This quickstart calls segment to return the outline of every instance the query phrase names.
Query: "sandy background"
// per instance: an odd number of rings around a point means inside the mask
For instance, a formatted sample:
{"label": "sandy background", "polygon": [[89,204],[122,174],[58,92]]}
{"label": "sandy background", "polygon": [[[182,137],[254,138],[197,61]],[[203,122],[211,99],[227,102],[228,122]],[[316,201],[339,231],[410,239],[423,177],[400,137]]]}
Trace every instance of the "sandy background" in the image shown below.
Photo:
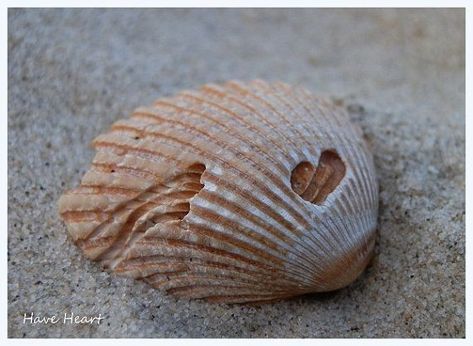
{"label": "sandy background", "polygon": [[[10,337],[400,337],[465,337],[464,242],[464,115],[465,109],[464,10],[40,10],[9,10],[9,15],[9,120],[9,182],[8,333]],[[380,187],[379,239],[373,264],[352,286],[335,293],[308,296],[260,307],[215,305],[172,298],[141,283],[104,273],[97,265],[85,259],[66,234],[65,227],[57,216],[56,203],[63,190],[76,186],[94,155],[88,143],[117,119],[127,116],[136,107],[149,104],[156,98],[205,83],[236,79],[249,80],[255,77],[303,85],[317,93],[330,96],[348,108],[354,121],[361,125],[374,152]],[[79,315],[103,314],[106,318],[101,325],[23,325],[23,314],[56,315],[72,312]]]}

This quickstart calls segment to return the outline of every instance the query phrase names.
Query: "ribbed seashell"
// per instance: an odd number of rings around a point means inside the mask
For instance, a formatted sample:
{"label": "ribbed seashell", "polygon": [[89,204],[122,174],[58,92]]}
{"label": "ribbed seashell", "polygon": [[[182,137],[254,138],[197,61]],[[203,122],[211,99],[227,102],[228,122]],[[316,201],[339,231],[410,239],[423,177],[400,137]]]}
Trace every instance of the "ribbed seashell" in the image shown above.
{"label": "ribbed seashell", "polygon": [[344,110],[329,101],[314,96],[302,88],[259,81],[244,83],[231,81],[221,85],[206,84],[197,91],[184,91],[173,97],[158,99],[153,106],[135,109],[130,119],[116,121],[108,133],[98,136],[93,143],[97,153],[80,186],[64,194],[59,201],[59,210],[74,241],[87,256],[117,273],[144,280],[153,286],[178,296],[233,303],[274,300],[312,292],[331,291],[348,285],[362,272],[369,260],[374,247],[378,205],[378,191],[372,156],[362,139],[360,130],[351,124]]}

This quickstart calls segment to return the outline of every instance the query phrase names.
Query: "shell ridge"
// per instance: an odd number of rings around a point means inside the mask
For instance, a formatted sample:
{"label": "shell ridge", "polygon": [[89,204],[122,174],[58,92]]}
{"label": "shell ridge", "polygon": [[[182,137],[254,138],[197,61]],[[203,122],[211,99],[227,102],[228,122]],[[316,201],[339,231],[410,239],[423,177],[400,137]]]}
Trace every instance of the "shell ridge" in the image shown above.
{"label": "shell ridge", "polygon": [[[270,138],[274,145],[278,147],[281,153],[285,152],[284,148],[280,147],[279,143],[273,139],[273,134],[277,134],[284,137],[287,140],[294,146],[297,144],[288,138],[276,127],[270,121],[266,120],[262,114],[256,109],[242,102],[236,97],[228,93],[228,88],[226,88],[222,91],[217,91],[213,89],[209,89],[205,88],[203,91],[207,97],[203,97],[201,100],[206,103],[215,105],[217,100],[215,100],[210,96],[213,94],[217,94],[219,98],[227,101],[231,101],[233,104],[238,105],[238,107],[246,109],[247,114],[258,115],[258,122],[260,125],[259,129],[266,131],[266,134],[257,133],[263,139]],[[229,109],[220,107],[220,110],[228,114],[231,118],[237,116],[236,112]]]}
{"label": "shell ridge", "polygon": [[[300,100],[299,99],[300,104],[305,108],[304,102]],[[291,104],[291,106],[294,111],[294,113],[298,113],[295,111],[295,107]],[[319,128],[323,129],[325,127],[320,124]],[[318,208],[320,206],[314,206],[312,203],[311,206],[312,207]],[[317,242],[317,240],[316,242],[314,238],[312,243],[314,244],[314,240],[316,244]],[[340,244],[340,242],[337,238],[337,243]],[[333,248],[335,247],[331,246],[332,249],[335,249]],[[308,114],[311,114],[311,112],[308,112]],[[330,242],[327,242],[327,244],[330,244]],[[334,191],[331,195],[333,196]],[[308,111],[307,108],[306,111]],[[315,119],[317,118],[315,117],[314,117]],[[325,228],[328,229],[328,227]],[[330,198],[330,195],[329,196]]]}
{"label": "shell ridge", "polygon": [[[315,265],[309,260],[311,259],[306,258],[303,260],[308,261],[308,265]],[[233,223],[237,225],[242,225],[242,226],[244,225],[234,220],[232,220]],[[290,252],[291,252],[290,247],[288,248],[285,247],[285,249],[289,251]],[[254,226],[255,224],[258,228],[261,227],[257,225],[258,224],[253,223]],[[295,264],[292,265],[298,266],[296,262]],[[260,233],[257,234],[260,235]],[[249,218],[248,219],[249,221]]]}
{"label": "shell ridge", "polygon": [[305,293],[334,290],[352,282],[366,266],[375,245],[378,199],[378,188],[373,158],[359,130],[351,123],[347,112],[327,99],[316,97],[302,87],[292,87],[280,82],[272,83],[256,80],[248,82],[232,81],[220,85],[208,84],[195,91],[183,91],[173,96],[156,100],[152,106],[135,108],[130,118],[112,123],[110,131],[96,137],[93,142],[96,154],[79,187],[64,194],[59,201],[59,210],[77,244],[86,255],[119,274],[143,280],[176,296],[220,302],[241,302],[270,301]]}
{"label": "shell ridge", "polygon": [[[253,82],[249,85],[254,85],[258,87],[254,89],[251,95],[257,102],[261,102],[267,105],[274,113],[279,115],[280,119],[290,124],[292,130],[298,134],[298,138],[305,144],[303,150],[309,150],[312,157],[313,156],[318,156],[320,151],[310,145],[313,143],[307,138],[315,139],[319,137],[315,131],[309,131],[309,118],[300,114],[294,104],[287,100],[287,98],[280,95],[278,89],[261,81],[257,81],[258,83]],[[290,119],[284,116],[282,112],[278,110],[282,104],[287,113],[293,116],[298,124],[304,125],[300,127],[294,126],[294,121],[290,121]]]}
{"label": "shell ridge", "polygon": [[[235,88],[240,91],[242,95],[245,95],[246,99],[250,98],[254,100],[262,105],[266,105],[264,109],[268,108],[275,114],[279,117],[281,121],[291,125],[290,127],[292,132],[296,132],[299,138],[305,138],[305,136],[301,133],[297,127],[293,126],[292,127],[293,123],[286,117],[282,113],[278,111],[276,106],[274,106],[272,101],[269,99],[271,94],[267,93],[264,97],[260,94],[258,88],[250,89],[245,88],[241,83],[231,83],[230,81],[229,85]],[[293,116],[297,116],[299,120],[305,123],[305,119],[299,116],[293,109],[289,107],[288,109],[289,113]],[[309,148],[312,154],[316,153],[307,140],[305,143]],[[296,148],[300,145],[295,142],[293,144]],[[267,85],[264,83],[265,87]],[[267,89],[271,90],[270,88]],[[257,107],[257,105],[254,106]]]}
{"label": "shell ridge", "polygon": [[[290,195],[291,191],[289,189],[286,185],[283,184],[276,187],[281,191],[284,196],[288,198],[293,194]],[[300,215],[303,219],[304,217],[302,214],[298,213],[296,209],[291,209],[291,212],[295,213],[295,215]],[[219,158],[212,156],[213,157],[215,161],[221,161],[223,165],[224,163],[225,165],[225,161],[223,161]],[[240,170],[239,171],[243,177],[248,178],[248,177],[245,173]],[[273,176],[273,181],[276,185],[278,180]],[[277,198],[275,199],[277,199],[281,198],[277,195],[272,194]],[[230,167],[237,170],[239,169],[235,167],[234,167]],[[289,199],[285,202],[292,201]],[[200,156],[203,153],[199,153]],[[280,190],[282,188],[284,190]],[[297,202],[300,203],[300,201]],[[301,206],[300,204],[299,207]]]}
{"label": "shell ridge", "polygon": [[[351,146],[350,143],[346,143],[346,136],[338,135],[338,132],[332,129],[332,133],[335,134],[340,142],[346,144],[342,147],[345,149],[346,147],[349,151],[349,155],[345,155],[347,159],[356,157],[359,160],[357,153],[350,150]],[[345,178],[345,182],[342,181],[342,185],[337,188],[342,190],[343,186],[351,186],[355,185],[356,190],[362,195],[365,200],[366,192],[362,190],[358,184],[351,183]],[[320,107],[316,102],[311,102],[314,108],[317,108],[321,115],[323,115],[325,119],[328,119],[328,115],[326,113],[328,107]],[[353,170],[356,177],[356,181],[359,181],[360,179],[358,172],[355,168],[357,167],[350,162],[350,170]],[[334,115],[331,112],[332,116],[331,118],[338,122],[338,126],[342,128],[346,128],[338,121],[340,119]],[[353,240],[351,234],[348,230],[345,231],[353,243]],[[332,192],[332,196],[327,197],[334,199],[334,196]],[[311,112],[311,109],[307,109],[308,112]],[[360,208],[359,204],[357,210],[359,210]],[[368,205],[367,201],[365,201],[366,205]],[[338,209],[336,212],[338,213]]]}
{"label": "shell ridge", "polygon": [[[257,144],[258,152],[260,154],[264,155],[267,160],[277,166],[280,171],[286,173],[286,170],[284,165],[276,161],[276,160],[266,153],[261,149],[261,145]],[[171,123],[178,123],[182,125],[180,126],[187,127],[198,132],[202,134],[205,134],[205,132],[197,128],[196,127],[186,123],[164,118],[158,118],[160,119],[164,119],[162,120]],[[241,142],[241,143],[245,143],[248,139],[243,137],[237,132],[233,131],[235,135]],[[220,134],[223,134],[230,137],[230,138],[234,138],[224,132],[220,132]],[[156,113],[152,116],[159,117]],[[228,126],[223,128],[228,129]],[[220,125],[223,126],[225,125]]]}
{"label": "shell ridge", "polygon": [[[150,213],[161,207],[171,207],[169,206],[163,205],[157,200],[162,198],[162,193],[157,193],[150,198],[143,201],[143,203],[132,211],[124,221],[123,226],[118,234],[114,238],[113,242],[96,257],[97,260],[105,261],[112,261],[112,269],[116,264],[116,262],[122,260],[116,257],[120,252],[124,252],[123,256],[126,256],[127,252],[126,247],[132,248],[137,241],[146,234],[138,234],[138,238],[133,240],[129,246],[128,243],[133,235],[134,235],[139,221],[143,219],[147,220]],[[102,237],[100,233],[97,233],[101,230],[96,229],[97,234],[89,239],[94,240]],[[176,200],[181,203],[189,200],[189,198],[184,198],[182,201]],[[170,211],[163,210],[164,215]]]}
{"label": "shell ridge", "polygon": [[[346,182],[346,186],[354,186],[358,193],[359,196],[360,194],[363,198],[363,203],[361,206],[357,199],[353,200],[357,203],[357,211],[363,210],[363,206],[368,206],[371,204],[371,200],[366,193],[371,193],[371,189],[366,185],[366,181],[372,176],[366,176],[364,172],[365,170],[358,171],[355,167],[361,167],[352,164],[351,166],[356,177],[356,185],[354,181],[350,184]],[[361,153],[362,157],[359,156],[359,152],[351,150],[351,146],[347,142],[343,147],[349,149],[350,153],[349,157],[356,158],[359,162],[363,162],[363,167],[366,167],[365,157],[364,152]],[[318,108],[321,113],[324,115],[326,108],[322,109],[317,103],[311,102],[314,106]],[[368,240],[365,233],[362,234],[366,245],[367,242],[368,244]],[[347,227],[346,232],[351,239],[352,237],[352,232],[348,232],[348,228]],[[346,141],[341,135],[342,143]],[[340,215],[339,211],[336,210],[337,214]],[[332,118],[339,120],[335,116]],[[363,185],[359,184],[360,180]],[[333,132],[337,135],[339,133]],[[332,115],[333,113],[332,109],[331,111]]]}
{"label": "shell ridge", "polygon": [[[358,194],[362,196],[363,206],[358,203],[357,210],[365,209],[362,207],[371,205],[373,200],[370,196],[372,195],[372,189],[369,188],[369,186],[373,186],[372,175],[366,175],[366,171],[370,171],[370,169],[361,169],[361,167],[367,167],[368,164],[365,159],[366,157],[365,153],[355,152],[350,149],[350,156],[356,158],[358,162],[362,162],[364,164],[360,166],[360,172],[356,169],[352,169],[356,177],[356,181],[353,181],[351,185],[357,189]],[[370,184],[368,187],[367,181],[370,180]],[[353,201],[358,202],[358,200],[356,199]],[[347,146],[349,149],[350,147],[348,144]],[[353,165],[355,168],[357,167]]]}
{"label": "shell ridge", "polygon": [[[292,273],[297,277],[303,278],[310,279],[310,278],[306,273],[311,271],[312,266],[316,266],[316,264],[312,262],[308,259],[306,258],[301,260],[307,261],[307,264],[288,261],[286,264],[286,271],[287,269],[289,273]],[[219,231],[212,229],[209,230],[214,230],[215,234]],[[281,260],[282,258],[278,256],[278,260]],[[288,263],[290,265],[290,268],[287,267]],[[197,225],[193,224],[193,228]]]}
{"label": "shell ridge", "polygon": [[[329,223],[337,228],[336,229],[343,231],[340,232],[342,236],[345,240],[349,240],[352,244],[354,241],[350,232],[346,232],[346,230],[340,228],[339,223],[331,221],[330,213],[325,215],[328,215],[329,219]],[[344,249],[343,244],[343,240],[336,236],[337,232],[332,234],[333,240],[339,245],[333,248],[339,248]],[[332,128],[331,131],[327,131],[327,134],[333,133],[337,134],[337,132]],[[330,122],[328,117],[325,118],[327,125],[331,127]],[[328,197],[334,199],[334,195],[335,191]],[[320,113],[326,111],[321,109],[317,104]],[[341,135],[338,140],[343,142],[343,139]],[[348,254],[347,250],[343,252],[346,257]],[[332,119],[338,120],[337,117],[333,117]],[[339,192],[342,187],[339,186],[338,188]],[[311,114],[310,110],[306,109],[310,114]],[[339,211],[336,211],[338,216]],[[317,118],[314,116],[315,120]],[[319,126],[322,128],[324,126]]]}
{"label": "shell ridge", "polygon": [[[270,134],[271,133],[262,134],[257,131],[255,132],[256,128],[251,126],[247,120],[246,121],[244,117],[240,116],[234,112],[230,112],[230,110],[224,108],[220,108],[221,112],[223,110],[227,115],[225,118],[226,121],[232,121],[237,118],[239,124],[247,130],[252,133],[258,134],[260,139],[267,141],[271,141],[272,145],[277,148],[283,153],[284,149],[281,147],[279,145]],[[162,105],[164,105],[175,108],[177,110],[200,116],[209,119],[214,119],[210,118],[202,112],[194,108],[197,105],[193,103],[189,104],[187,101],[185,106],[176,104],[172,101],[166,102],[160,101],[155,107]],[[185,94],[181,96],[181,101],[186,101],[185,97],[191,98],[191,95]],[[220,123],[222,127],[227,129],[232,130],[232,128],[224,125],[224,123]],[[201,103],[202,102],[210,102],[203,99],[197,98]],[[194,100],[196,97],[192,95]]]}
{"label": "shell ridge", "polygon": [[300,205],[298,206],[302,206],[304,205]]}
{"label": "shell ridge", "polygon": [[[245,269],[233,266],[227,263],[223,263],[208,261],[203,261],[195,258],[190,262],[187,260],[182,258],[170,256],[165,256],[155,259],[156,256],[152,256],[145,260],[150,261],[151,258],[151,266],[157,260],[165,261],[165,264],[172,264],[174,268],[185,268],[191,271],[194,266],[197,266],[201,268],[214,268],[220,270],[224,273],[228,272],[232,275],[242,275],[247,277],[247,279],[282,287],[286,287],[292,285],[292,282],[283,280],[280,276],[278,277],[251,270],[247,268]],[[128,275],[126,269],[133,270],[137,265],[133,266],[133,260],[128,260],[121,263],[122,265],[114,269],[116,271],[120,270],[119,274],[124,275]],[[146,257],[140,257],[138,264],[138,269],[142,268],[143,261],[140,261]],[[146,275],[142,275],[141,278],[147,278],[156,273],[150,272]],[[165,274],[170,272],[162,271],[164,272],[156,272],[160,274]]]}

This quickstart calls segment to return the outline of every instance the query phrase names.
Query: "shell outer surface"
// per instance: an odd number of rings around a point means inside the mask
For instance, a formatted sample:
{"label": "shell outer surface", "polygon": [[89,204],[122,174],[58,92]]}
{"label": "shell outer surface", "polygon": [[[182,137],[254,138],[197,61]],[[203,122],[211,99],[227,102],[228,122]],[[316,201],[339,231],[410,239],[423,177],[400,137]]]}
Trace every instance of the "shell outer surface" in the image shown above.
{"label": "shell outer surface", "polygon": [[137,108],[130,118],[117,121],[107,133],[98,136],[93,142],[96,154],[89,170],[82,179],[80,186],[65,193],[59,200],[59,211],[73,240],[89,258],[99,262],[106,268],[119,274],[143,280],[174,295],[190,298],[203,298],[217,302],[238,303],[275,300],[307,293],[335,290],[351,283],[366,267],[374,247],[378,206],[378,189],[372,156],[362,138],[360,130],[350,122],[344,110],[329,101],[315,96],[302,88],[279,83],[231,81],[221,85],[207,84],[196,91],[184,91],[172,97],[159,99],[152,106]]}

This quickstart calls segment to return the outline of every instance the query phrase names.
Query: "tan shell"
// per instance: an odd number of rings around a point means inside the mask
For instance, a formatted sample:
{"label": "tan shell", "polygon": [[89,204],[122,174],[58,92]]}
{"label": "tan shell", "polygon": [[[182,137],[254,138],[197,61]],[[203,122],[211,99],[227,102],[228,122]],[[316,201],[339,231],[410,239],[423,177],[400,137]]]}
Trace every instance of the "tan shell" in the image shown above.
{"label": "tan shell", "polygon": [[378,191],[372,157],[361,137],[360,131],[349,122],[344,110],[299,88],[293,88],[281,83],[254,81],[249,83],[229,82],[223,85],[205,85],[197,91],[184,91],[174,97],[160,99],[152,106],[135,110],[131,118],[116,122],[108,133],[99,136],[93,141],[97,152],[90,169],[84,176],[80,187],[65,193],[59,201],[59,210],[75,243],[92,259],[117,273],[140,279],[178,296],[226,302],[246,302],[278,299],[306,293],[335,290],[352,282],[365,268],[374,246],[378,204]]}

